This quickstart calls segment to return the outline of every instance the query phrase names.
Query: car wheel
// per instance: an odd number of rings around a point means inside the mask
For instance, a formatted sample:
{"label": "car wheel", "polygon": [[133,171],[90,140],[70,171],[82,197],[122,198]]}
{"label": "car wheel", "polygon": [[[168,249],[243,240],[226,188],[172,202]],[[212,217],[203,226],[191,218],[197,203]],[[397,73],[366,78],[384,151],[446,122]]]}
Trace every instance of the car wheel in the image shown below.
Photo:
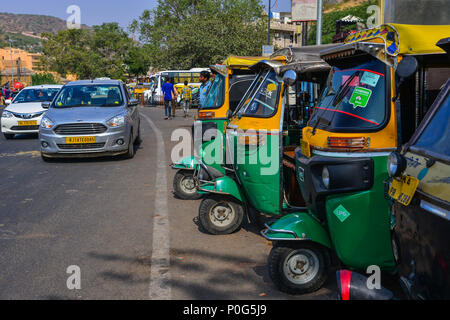
{"label": "car wheel", "polygon": [[194,182],[193,171],[180,170],[176,174],[173,181],[173,186],[175,195],[183,200],[196,200],[201,199],[202,195],[198,193]]}
{"label": "car wheel", "polygon": [[141,127],[139,122],[138,133],[138,134],[135,141],[135,144],[139,145],[143,142],[141,134]]}
{"label": "car wheel", "polygon": [[49,163],[47,162],[51,162],[52,159],[48,157],[46,157],[42,152],[41,154],[41,158],[43,161]]}
{"label": "car wheel", "polygon": [[303,294],[315,292],[321,288],[327,277],[326,254],[328,253],[319,245],[311,242],[301,241],[289,246],[280,246],[276,245],[270,252],[268,264],[270,277],[278,289],[283,292],[290,294]]}
{"label": "car wheel", "polygon": [[232,198],[216,196],[209,196],[202,201],[199,208],[199,220],[202,227],[211,234],[216,235],[224,235],[231,234],[236,231],[241,227],[244,215],[244,207]]}
{"label": "car wheel", "polygon": [[5,133],[4,135],[5,139],[9,140],[13,139],[15,135],[13,134],[7,134]]}
{"label": "car wheel", "polygon": [[128,147],[128,150],[125,156],[126,159],[130,159],[134,158],[135,154],[135,147],[133,142],[133,138],[131,135]]}

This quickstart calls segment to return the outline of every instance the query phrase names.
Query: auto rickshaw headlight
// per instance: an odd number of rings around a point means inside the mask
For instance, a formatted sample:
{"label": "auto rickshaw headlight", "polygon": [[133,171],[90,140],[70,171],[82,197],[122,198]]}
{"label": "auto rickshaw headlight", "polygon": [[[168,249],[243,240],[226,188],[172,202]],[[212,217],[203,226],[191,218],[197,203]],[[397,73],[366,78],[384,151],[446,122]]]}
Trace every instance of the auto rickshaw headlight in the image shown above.
{"label": "auto rickshaw headlight", "polygon": [[322,181],[326,189],[329,189],[330,187],[330,174],[328,168],[328,167],[324,166],[322,172]]}
{"label": "auto rickshaw headlight", "polygon": [[388,169],[388,173],[390,177],[397,177],[401,175],[402,173],[406,168],[406,160],[402,155],[397,152],[394,152],[389,155],[388,160],[388,165],[387,163]]}

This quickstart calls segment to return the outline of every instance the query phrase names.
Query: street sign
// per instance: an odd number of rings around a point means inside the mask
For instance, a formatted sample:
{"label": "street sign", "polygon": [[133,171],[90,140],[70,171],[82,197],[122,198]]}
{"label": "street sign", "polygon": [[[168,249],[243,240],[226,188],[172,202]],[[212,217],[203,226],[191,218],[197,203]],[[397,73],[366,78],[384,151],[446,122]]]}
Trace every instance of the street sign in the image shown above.
{"label": "street sign", "polygon": [[263,57],[267,57],[271,56],[274,52],[274,46],[272,45],[263,45],[262,55]]}

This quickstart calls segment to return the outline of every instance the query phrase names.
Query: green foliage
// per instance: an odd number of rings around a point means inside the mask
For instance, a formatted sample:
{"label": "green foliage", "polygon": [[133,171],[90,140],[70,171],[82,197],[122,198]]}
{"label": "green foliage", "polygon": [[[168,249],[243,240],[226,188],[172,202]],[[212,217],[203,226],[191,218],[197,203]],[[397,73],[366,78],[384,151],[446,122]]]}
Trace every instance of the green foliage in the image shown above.
{"label": "green foliage", "polygon": [[220,62],[229,55],[260,55],[262,46],[266,40],[265,22],[263,18],[263,8],[260,0],[158,0],[158,6],[153,10],[145,10],[141,17],[133,22],[130,29],[140,34],[140,39],[147,44],[151,64],[160,69],[189,69],[195,67],[203,67]]}
{"label": "green foliage", "polygon": [[0,29],[0,48],[9,47],[8,39],[13,40],[13,47],[25,50],[29,52],[35,53],[41,51],[41,42],[39,39],[20,34],[20,33],[5,32]]}
{"label": "green foliage", "polygon": [[32,75],[32,85],[55,84],[58,84],[58,82],[53,75],[54,74],[48,73],[43,73],[41,74],[36,74]]}
{"label": "green foliage", "polygon": [[[332,39],[336,32],[336,22],[342,18],[348,15],[352,15],[360,18],[363,20],[364,24],[371,15],[372,14],[367,13],[367,8],[371,5],[379,5],[379,0],[369,0],[364,3],[360,5],[352,7],[347,8],[342,10],[335,10],[331,12],[326,13],[323,15],[322,38],[322,43],[325,44],[332,43]],[[308,39],[308,44],[312,45],[316,44],[316,27],[315,25],[309,30]],[[355,26],[352,27],[355,29]]]}
{"label": "green foliage", "polygon": [[[74,74],[80,79],[91,79],[99,77],[109,77],[115,79],[124,79],[126,73],[129,67],[126,63],[132,61],[131,55],[136,56],[140,49],[137,46],[123,29],[116,23],[106,23],[100,26],[94,26],[93,29],[71,29],[60,31],[56,35],[50,34],[44,34],[42,63],[47,70],[55,71],[64,76],[68,74]],[[149,64],[143,61],[136,72],[135,65],[131,66],[136,73],[144,73],[148,70]]]}

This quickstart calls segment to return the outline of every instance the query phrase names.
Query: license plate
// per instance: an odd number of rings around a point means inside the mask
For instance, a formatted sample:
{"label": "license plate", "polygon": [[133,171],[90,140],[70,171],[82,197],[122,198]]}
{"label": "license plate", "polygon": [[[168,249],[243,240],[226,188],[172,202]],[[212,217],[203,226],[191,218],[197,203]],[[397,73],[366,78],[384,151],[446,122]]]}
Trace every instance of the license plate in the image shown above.
{"label": "license plate", "polygon": [[37,121],[36,120],[34,121],[18,121],[18,126],[35,126],[37,125]]}
{"label": "license plate", "polygon": [[95,143],[96,141],[95,137],[69,137],[67,138],[66,139],[66,144],[88,144]]}
{"label": "license plate", "polygon": [[301,151],[304,156],[308,158],[312,157],[311,156],[311,151],[310,144],[307,142],[303,140],[301,140]]}
{"label": "license plate", "polygon": [[402,180],[393,179],[392,184],[389,191],[389,195],[394,199],[405,206],[409,206],[416,191],[419,184],[419,180],[413,177],[405,176],[400,179]]}

